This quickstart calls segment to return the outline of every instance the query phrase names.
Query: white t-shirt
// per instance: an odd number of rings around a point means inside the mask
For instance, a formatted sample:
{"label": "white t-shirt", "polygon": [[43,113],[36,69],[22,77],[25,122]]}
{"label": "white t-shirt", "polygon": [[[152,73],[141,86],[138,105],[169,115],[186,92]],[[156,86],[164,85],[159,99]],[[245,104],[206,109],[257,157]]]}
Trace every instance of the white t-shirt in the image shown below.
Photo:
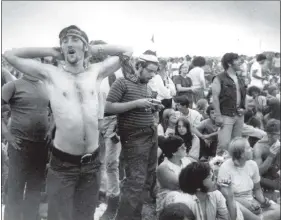
{"label": "white t-shirt", "polygon": [[234,192],[234,196],[239,197],[244,196],[249,199],[252,199],[252,191],[254,187],[254,184],[260,182],[260,177],[259,170],[258,166],[256,162],[252,160],[247,161],[244,167],[239,167],[235,166],[233,160],[231,159],[227,159],[221,166],[219,170],[218,177],[218,181],[222,180],[223,179],[231,179],[233,192]]}
{"label": "white t-shirt", "polygon": [[[189,112],[187,116],[186,116],[190,123],[191,126],[198,127],[200,124],[203,118],[203,117],[198,111],[191,109],[189,109]],[[181,114],[181,116],[185,116],[186,115]]]}
{"label": "white t-shirt", "polygon": [[191,78],[193,87],[202,88],[202,90],[205,86],[205,81],[204,70],[202,68],[198,67],[194,67],[188,74],[188,77]]}
{"label": "white t-shirt", "polygon": [[253,73],[256,69],[257,71],[256,75],[260,77],[262,77],[262,68],[260,64],[256,61],[256,63],[255,61],[251,67],[251,72],[250,70],[251,78],[251,82],[250,86],[256,86],[262,89],[263,87],[263,83],[261,79],[255,79],[257,78],[253,77]]}
{"label": "white t-shirt", "polygon": [[157,92],[157,99],[160,100],[167,99],[171,99],[172,97],[172,96],[176,95],[176,90],[175,86],[173,82],[169,77],[168,80],[168,84],[165,86],[163,81],[160,75],[158,74],[157,74],[149,81],[148,86],[153,90],[151,91]]}

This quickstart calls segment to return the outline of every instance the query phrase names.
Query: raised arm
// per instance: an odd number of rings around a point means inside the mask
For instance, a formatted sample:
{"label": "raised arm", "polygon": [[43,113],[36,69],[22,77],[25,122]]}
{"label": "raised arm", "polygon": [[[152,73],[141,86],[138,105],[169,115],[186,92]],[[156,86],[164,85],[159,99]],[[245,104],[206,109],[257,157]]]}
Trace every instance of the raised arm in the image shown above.
{"label": "raised arm", "polygon": [[90,52],[91,56],[104,55],[112,56],[103,61],[101,71],[100,69],[99,75],[98,77],[103,79],[104,78],[112,74],[117,71],[120,67],[120,61],[118,56],[116,55],[123,54],[124,54],[130,57],[132,56],[133,52],[132,48],[128,47],[112,45],[102,44],[104,45],[90,45]]}
{"label": "raised arm", "polygon": [[4,55],[5,59],[15,68],[19,70],[19,71],[23,73],[37,78],[41,80],[45,80],[49,75],[48,66],[52,66],[51,65],[43,64],[42,63],[35,60],[34,59],[34,58],[51,56],[54,57],[60,57],[61,55],[58,51],[53,48],[20,48],[18,49],[13,49],[5,52]]}
{"label": "raised arm", "polygon": [[16,80],[16,77],[12,75],[9,71],[10,70],[8,70],[4,67],[2,67],[1,75],[2,73],[2,75],[5,79],[6,83],[8,83],[8,82]]}

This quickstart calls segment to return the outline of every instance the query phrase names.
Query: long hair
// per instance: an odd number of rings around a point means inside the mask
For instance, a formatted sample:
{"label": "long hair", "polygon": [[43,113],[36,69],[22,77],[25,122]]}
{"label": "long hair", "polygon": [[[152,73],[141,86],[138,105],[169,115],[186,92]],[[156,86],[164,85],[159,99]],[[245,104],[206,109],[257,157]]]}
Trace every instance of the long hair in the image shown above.
{"label": "long hair", "polygon": [[[191,132],[191,128],[190,123],[186,117],[180,117],[177,122],[176,125],[175,131],[175,135],[179,136],[180,137],[184,140],[185,146],[186,144],[187,154],[190,150],[192,145],[193,136]],[[186,126],[187,132],[185,135],[180,135],[178,131],[178,125],[180,121],[182,121],[184,126],[185,128]]]}

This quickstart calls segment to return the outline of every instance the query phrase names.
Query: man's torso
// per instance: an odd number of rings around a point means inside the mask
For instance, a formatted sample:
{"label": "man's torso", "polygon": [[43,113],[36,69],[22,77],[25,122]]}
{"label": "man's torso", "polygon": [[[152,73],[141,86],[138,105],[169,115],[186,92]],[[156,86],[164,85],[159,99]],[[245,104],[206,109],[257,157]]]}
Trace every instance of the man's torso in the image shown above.
{"label": "man's torso", "polygon": [[99,63],[91,66],[88,70],[75,76],[70,73],[58,68],[51,75],[51,79],[46,84],[49,94],[56,127],[56,134],[54,142],[55,147],[67,153],[77,155],[81,155],[94,152],[98,147],[98,139],[99,135],[98,126],[99,102],[99,91],[101,80],[97,80]]}
{"label": "man's torso", "polygon": [[[135,130],[153,125],[154,121],[152,110],[149,107],[148,109],[142,108],[138,108],[134,109],[118,115],[118,127],[120,134],[123,133],[133,132]],[[117,102],[122,103],[124,103],[140,99],[149,98],[153,97],[152,96],[152,91],[148,85],[147,84],[137,83],[131,81],[124,78],[119,78],[118,82],[122,83],[126,89],[123,92],[122,99],[117,101]],[[114,91],[109,94],[108,99],[109,97],[109,101],[113,100],[116,101],[114,95],[111,96],[109,95],[114,93]]]}

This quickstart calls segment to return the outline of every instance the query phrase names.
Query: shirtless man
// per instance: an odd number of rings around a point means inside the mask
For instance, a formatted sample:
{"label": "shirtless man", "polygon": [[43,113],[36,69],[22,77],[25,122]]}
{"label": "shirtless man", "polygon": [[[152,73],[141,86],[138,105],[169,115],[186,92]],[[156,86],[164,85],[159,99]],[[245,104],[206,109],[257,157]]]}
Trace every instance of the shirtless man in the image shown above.
{"label": "shirtless man", "polygon": [[[95,211],[100,182],[100,163],[98,143],[99,132],[98,129],[98,119],[100,104],[98,98],[99,89],[102,79],[115,72],[120,68],[120,62],[117,54],[124,53],[129,56],[133,55],[130,48],[118,47],[110,45],[98,45],[92,46],[88,44],[88,38],[85,32],[73,25],[63,29],[59,34],[60,42],[60,49],[48,48],[31,48],[15,49],[5,52],[4,56],[10,64],[23,73],[37,78],[44,82],[47,88],[56,126],[56,132],[47,179],[47,188],[49,208],[48,213],[48,219],[53,220],[92,220]],[[48,64],[44,64],[31,59],[37,57],[46,57],[51,56],[57,59],[64,59],[64,65],[58,67]],[[102,53],[111,56],[103,62],[90,65],[86,68],[84,64],[87,55],[93,56]]]}
{"label": "shirtless man", "polygon": [[280,190],[280,121],[275,119],[270,119],[265,128],[267,135],[261,140],[256,143],[254,147],[254,159],[258,165],[261,177],[261,186],[266,190],[271,191],[276,190]]}

